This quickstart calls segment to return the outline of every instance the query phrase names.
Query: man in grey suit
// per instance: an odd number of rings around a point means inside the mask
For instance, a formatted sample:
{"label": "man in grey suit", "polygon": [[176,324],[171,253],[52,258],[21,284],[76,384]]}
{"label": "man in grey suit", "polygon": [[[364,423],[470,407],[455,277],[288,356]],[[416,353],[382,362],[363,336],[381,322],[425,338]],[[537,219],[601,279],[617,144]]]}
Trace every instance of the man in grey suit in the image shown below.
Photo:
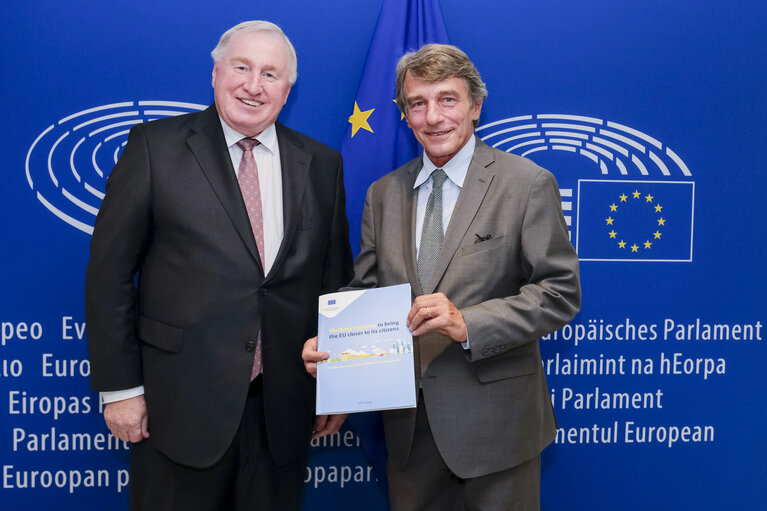
{"label": "man in grey suit", "polygon": [[[401,58],[397,70],[397,102],[425,153],[370,185],[366,198],[361,233],[361,251],[355,263],[355,278],[349,287],[366,288],[410,283],[416,297],[408,318],[415,341],[418,408],[383,412],[389,458],[387,466],[392,510],[530,510],[539,508],[540,452],[555,438],[556,426],[537,340],[569,322],[580,309],[579,261],[569,239],[555,177],[529,160],[488,147],[473,134],[487,91],[475,67],[462,51],[450,45],[428,45]],[[324,358],[312,340],[306,343],[303,356],[308,371],[315,371],[315,362]]]}
{"label": "man in grey suit", "polygon": [[114,435],[131,444],[131,510],[298,510],[310,437],[338,431],[339,421],[314,416],[314,382],[301,367],[300,354],[305,339],[317,332],[317,297],[347,283],[352,276],[341,154],[276,122],[298,73],[295,49],[280,28],[269,22],[251,20],[226,31],[213,52],[214,104],[204,111],[133,126],[123,154],[108,179],[105,196],[95,224],[86,279],[85,307],[92,388],[105,395],[104,419]]}

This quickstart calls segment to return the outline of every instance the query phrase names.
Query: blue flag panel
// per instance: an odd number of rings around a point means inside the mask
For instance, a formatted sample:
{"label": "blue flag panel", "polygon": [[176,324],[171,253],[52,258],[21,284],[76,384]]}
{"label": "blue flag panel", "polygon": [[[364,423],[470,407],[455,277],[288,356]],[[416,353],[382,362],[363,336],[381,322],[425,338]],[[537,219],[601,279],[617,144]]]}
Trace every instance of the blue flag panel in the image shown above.
{"label": "blue flag panel", "polygon": [[384,0],[372,39],[347,129],[341,148],[345,167],[347,198],[347,210],[351,227],[352,248],[357,253],[359,242],[359,228],[366,189],[373,180],[382,176],[418,155],[420,146],[413,136],[395,102],[395,70],[398,60],[407,52],[416,50],[428,43],[447,43],[448,39],[439,5],[436,0]]}

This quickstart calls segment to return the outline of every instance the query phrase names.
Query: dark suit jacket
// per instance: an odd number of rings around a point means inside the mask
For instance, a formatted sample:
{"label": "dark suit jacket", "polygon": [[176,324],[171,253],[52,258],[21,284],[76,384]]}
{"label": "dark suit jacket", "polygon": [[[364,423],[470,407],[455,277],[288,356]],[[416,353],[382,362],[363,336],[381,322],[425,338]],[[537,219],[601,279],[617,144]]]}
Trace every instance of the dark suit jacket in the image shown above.
{"label": "dark suit jacket", "polygon": [[[578,258],[569,240],[555,177],[531,161],[496,150],[477,140],[475,152],[445,235],[432,283],[433,289],[421,289],[416,271],[415,228],[417,191],[412,188],[423,161],[419,157],[375,182],[368,190],[363,217],[360,254],[355,264],[355,279],[349,287],[370,287],[410,283],[415,294],[442,292],[461,310],[468,328],[470,347],[468,351],[448,337],[432,332],[415,339],[416,371],[420,378],[428,418],[437,447],[448,467],[461,478],[475,477],[510,468],[537,455],[555,436],[556,424],[542,366],[538,338],[568,323],[580,308]],[[412,441],[415,415],[414,409],[384,412],[385,433],[391,459],[402,469],[407,461]],[[478,242],[489,234],[492,238]]]}
{"label": "dark suit jacket", "polygon": [[347,283],[351,276],[351,259],[340,153],[281,125],[276,126],[282,166],[284,237],[272,270],[265,276],[214,104],[203,112],[134,125],[124,151],[107,182],[106,193],[95,226],[87,270],[85,302],[92,388],[99,391],[121,390],[144,384],[152,443],[176,463],[204,468],[215,463],[223,454],[235,434],[243,412],[258,331],[262,332],[263,352],[264,403],[269,444],[277,463],[285,463],[306,453],[314,414],[314,383],[301,364],[302,343],[317,332],[317,296]]}

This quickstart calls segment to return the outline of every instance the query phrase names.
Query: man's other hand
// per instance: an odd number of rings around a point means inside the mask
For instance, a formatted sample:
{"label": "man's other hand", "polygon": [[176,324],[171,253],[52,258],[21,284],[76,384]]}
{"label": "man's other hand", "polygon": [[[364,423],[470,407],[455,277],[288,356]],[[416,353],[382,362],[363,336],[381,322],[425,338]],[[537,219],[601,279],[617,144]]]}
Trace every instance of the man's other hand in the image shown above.
{"label": "man's other hand", "polygon": [[148,430],[148,417],[145,399],[143,395],[139,395],[128,399],[113,402],[106,404],[103,413],[105,421],[112,434],[121,440],[137,443],[150,436]]}

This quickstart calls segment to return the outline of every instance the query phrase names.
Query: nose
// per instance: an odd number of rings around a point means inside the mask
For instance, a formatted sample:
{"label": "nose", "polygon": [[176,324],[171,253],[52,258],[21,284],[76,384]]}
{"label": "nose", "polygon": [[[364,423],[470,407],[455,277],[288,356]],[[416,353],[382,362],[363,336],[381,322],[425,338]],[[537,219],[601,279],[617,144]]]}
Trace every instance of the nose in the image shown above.
{"label": "nose", "polygon": [[437,124],[442,120],[442,115],[438,105],[435,103],[430,102],[427,104],[426,119],[427,123],[432,124]]}
{"label": "nose", "polygon": [[254,95],[259,93],[261,90],[261,76],[257,73],[252,73],[245,82],[244,87],[247,92]]}

